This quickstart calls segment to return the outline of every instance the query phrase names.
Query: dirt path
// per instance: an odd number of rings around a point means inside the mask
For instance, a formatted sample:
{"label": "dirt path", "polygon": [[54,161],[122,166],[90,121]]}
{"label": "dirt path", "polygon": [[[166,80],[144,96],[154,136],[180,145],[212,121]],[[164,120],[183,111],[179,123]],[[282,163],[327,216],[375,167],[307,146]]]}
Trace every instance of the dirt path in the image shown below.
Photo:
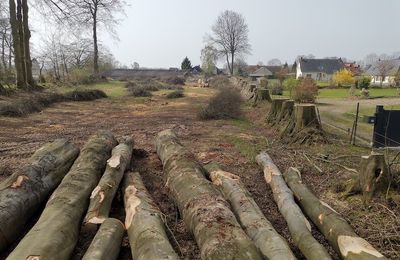
{"label": "dirt path", "polygon": [[[314,191],[342,212],[349,213],[348,220],[358,217],[349,210],[352,206],[342,202],[336,203],[337,195],[330,192],[332,184],[330,181],[335,174],[339,174],[341,169],[330,165],[320,165],[324,170],[323,174],[316,171],[314,167],[306,164],[301,154],[304,148],[283,146],[275,141],[276,134],[274,130],[266,127],[263,120],[267,110],[265,106],[254,109],[244,107],[246,120],[221,120],[205,122],[197,120],[196,113],[198,108],[212,94],[213,90],[186,89],[186,98],[171,101],[162,96],[135,99],[130,97],[100,100],[92,102],[70,103],[62,103],[26,118],[0,118],[0,180],[5,178],[10,172],[24,163],[34,151],[46,142],[59,138],[69,138],[81,146],[90,135],[101,129],[109,129],[119,138],[126,135],[133,135],[135,142],[135,148],[146,150],[147,156],[143,158],[143,153],[136,152],[134,169],[140,172],[148,189],[167,218],[167,225],[176,250],[184,259],[200,259],[197,245],[179,217],[178,213],[164,186],[162,165],[157,156],[153,144],[156,133],[169,127],[175,130],[184,144],[196,155],[200,162],[205,163],[213,160],[225,165],[227,170],[239,175],[264,213],[280,234],[288,240],[292,249],[299,258],[304,259],[291,240],[288,229],[273,200],[271,191],[263,180],[262,172],[254,162],[254,155],[267,148],[283,171],[289,166],[298,166],[306,172],[304,178]],[[80,259],[95,233],[83,229],[73,259]],[[120,193],[113,203],[112,216],[122,219],[125,217]],[[315,155],[322,152],[333,153],[337,150],[341,154],[339,142],[335,147],[312,147],[305,152]],[[127,238],[125,237],[120,259],[131,259]],[[328,247],[335,259],[339,258],[328,245],[319,232],[314,231],[317,238]],[[369,229],[375,235],[377,226]],[[354,149],[354,155],[362,152]],[[378,247],[378,242],[370,241]],[[351,167],[356,163],[349,161]],[[396,244],[393,249],[400,249]]]}

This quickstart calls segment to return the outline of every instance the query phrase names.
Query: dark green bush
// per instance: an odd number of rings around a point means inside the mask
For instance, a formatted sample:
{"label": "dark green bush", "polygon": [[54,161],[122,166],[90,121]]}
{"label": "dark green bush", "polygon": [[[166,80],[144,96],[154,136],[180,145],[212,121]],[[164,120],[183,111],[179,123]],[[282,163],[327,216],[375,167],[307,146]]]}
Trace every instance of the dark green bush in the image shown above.
{"label": "dark green bush", "polygon": [[241,114],[241,110],[240,108],[242,101],[240,94],[235,89],[231,88],[221,88],[218,94],[211,98],[207,106],[201,109],[198,114],[199,118],[203,120],[222,119],[238,118]]}
{"label": "dark green bush", "polygon": [[184,97],[184,94],[182,90],[177,90],[172,92],[168,94],[167,94],[166,98],[171,99],[180,98]]}

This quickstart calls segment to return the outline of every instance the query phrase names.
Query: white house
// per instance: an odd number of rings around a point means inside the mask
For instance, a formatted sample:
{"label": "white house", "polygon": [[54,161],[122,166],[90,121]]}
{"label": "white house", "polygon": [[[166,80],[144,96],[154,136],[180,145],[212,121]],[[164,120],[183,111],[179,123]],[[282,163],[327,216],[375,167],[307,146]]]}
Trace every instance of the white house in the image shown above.
{"label": "white house", "polygon": [[301,77],[309,77],[317,81],[330,81],[332,78],[334,73],[344,68],[344,62],[340,59],[312,59],[300,58],[297,63],[296,76],[297,79]]}
{"label": "white house", "polygon": [[366,75],[371,76],[371,85],[380,86],[393,86],[397,83],[395,82],[396,76],[400,76],[400,58],[396,59],[390,60],[382,60],[378,61],[372,65],[367,69],[365,73]]}

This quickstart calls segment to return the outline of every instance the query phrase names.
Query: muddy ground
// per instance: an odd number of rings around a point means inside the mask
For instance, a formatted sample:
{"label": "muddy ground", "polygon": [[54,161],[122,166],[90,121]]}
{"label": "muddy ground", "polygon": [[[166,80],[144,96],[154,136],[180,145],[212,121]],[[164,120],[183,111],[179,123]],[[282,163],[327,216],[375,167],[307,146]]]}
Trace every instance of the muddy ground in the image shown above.
{"label": "muddy ground", "polygon": [[[172,242],[177,252],[185,259],[200,259],[199,250],[193,238],[186,228],[164,186],[162,165],[158,158],[153,144],[156,133],[167,128],[174,129],[182,141],[197,157],[201,163],[216,161],[224,165],[225,169],[239,175],[266,216],[280,234],[288,240],[291,247],[300,260],[304,258],[293,244],[287,227],[274,202],[270,188],[264,183],[262,172],[255,162],[254,157],[260,150],[267,150],[282,171],[291,166],[299,167],[302,171],[304,180],[314,192],[341,213],[350,223],[359,235],[365,238],[388,257],[400,259],[400,208],[394,201],[378,199],[369,210],[362,208],[360,196],[353,197],[346,201],[341,201],[337,192],[343,188],[336,184],[348,174],[340,164],[356,169],[360,155],[367,155],[369,150],[349,146],[341,139],[332,140],[332,144],[303,147],[282,144],[277,137],[277,131],[267,126],[264,121],[269,106],[264,104],[256,108],[243,105],[243,120],[198,121],[197,112],[215,90],[187,88],[185,99],[168,100],[160,93],[150,98],[141,98],[125,97],[104,99],[91,102],[61,103],[24,118],[12,118],[0,117],[0,181],[19,168],[31,156],[34,151],[47,142],[59,138],[68,138],[81,147],[89,136],[100,129],[109,129],[119,138],[130,134],[135,140],[135,148],[147,151],[136,150],[133,169],[140,172],[147,188],[166,217],[168,230]],[[72,259],[80,259],[89,245],[94,234],[93,230],[81,230],[81,236]],[[115,199],[111,215],[124,221],[123,204],[120,193]],[[120,259],[131,259],[128,241],[125,236]],[[318,231],[314,230],[315,236],[327,247],[335,259],[339,259]],[[330,163],[318,160],[322,154]],[[0,259],[5,257],[15,244]]]}

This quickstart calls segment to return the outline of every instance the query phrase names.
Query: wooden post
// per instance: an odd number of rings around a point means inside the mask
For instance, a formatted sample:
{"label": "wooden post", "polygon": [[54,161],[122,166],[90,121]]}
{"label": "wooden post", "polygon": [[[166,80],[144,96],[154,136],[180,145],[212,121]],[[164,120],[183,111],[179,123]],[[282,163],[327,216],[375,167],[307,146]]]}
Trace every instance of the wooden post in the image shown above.
{"label": "wooden post", "polygon": [[359,111],[359,107],[360,103],[358,101],[357,105],[356,116],[355,120],[354,133],[353,138],[352,145],[355,145],[357,130],[358,121]]}

